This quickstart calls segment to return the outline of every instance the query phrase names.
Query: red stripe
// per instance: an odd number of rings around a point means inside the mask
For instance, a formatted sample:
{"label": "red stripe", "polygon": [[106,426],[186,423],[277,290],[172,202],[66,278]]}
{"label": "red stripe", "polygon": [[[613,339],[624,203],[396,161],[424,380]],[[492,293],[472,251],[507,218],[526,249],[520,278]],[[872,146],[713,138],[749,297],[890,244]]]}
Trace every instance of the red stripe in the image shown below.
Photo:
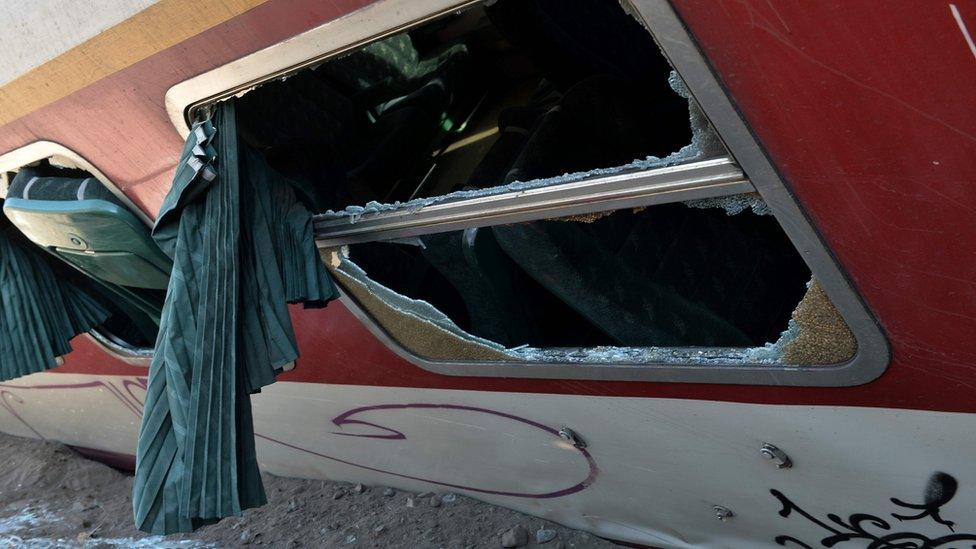
{"label": "red stripe", "polygon": [[[906,2],[881,9],[868,0],[829,1],[775,7],[763,0],[681,0],[677,5],[756,133],[890,335],[894,361],[886,374],[869,385],[851,388],[791,388],[654,383],[470,378],[435,375],[401,360],[384,347],[339,304],[293,314],[303,354],[297,369],[282,379],[307,382],[496,391],[720,400],[762,403],[871,406],[973,412],[976,369],[976,194],[976,109],[972,108],[972,90],[976,88],[976,65],[944,3]],[[3,128],[0,147],[9,149],[43,137],[60,142],[88,157],[135,200],[154,213],[166,191],[181,142],[163,111],[163,94],[172,84],[302,31],[363,4],[359,2],[273,1],[137,64]],[[61,371],[119,373],[121,368],[81,344]],[[976,27],[976,10],[962,14]]]}

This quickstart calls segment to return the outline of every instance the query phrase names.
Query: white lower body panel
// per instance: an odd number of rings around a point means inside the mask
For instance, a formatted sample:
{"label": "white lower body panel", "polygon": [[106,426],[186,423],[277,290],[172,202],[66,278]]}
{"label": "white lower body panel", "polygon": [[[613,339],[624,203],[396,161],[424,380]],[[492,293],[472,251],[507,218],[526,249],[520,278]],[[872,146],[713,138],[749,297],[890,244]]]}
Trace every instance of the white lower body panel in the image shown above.
{"label": "white lower body panel", "polygon": [[[273,474],[394,486],[407,490],[457,492],[614,539],[663,547],[752,547],[782,544],[845,547],[885,546],[885,541],[967,548],[976,544],[976,416],[966,414],[849,407],[764,405],[704,401],[486,392],[315,384],[279,382],[253,397],[258,454],[262,467]],[[106,451],[134,455],[145,388],[136,377],[40,373],[0,385],[0,430],[17,435],[44,438]],[[780,470],[758,453],[764,442],[784,449],[795,465]],[[576,448],[555,433],[565,425],[587,442],[586,449]],[[715,505],[730,509],[735,516],[724,521],[716,519]]]}

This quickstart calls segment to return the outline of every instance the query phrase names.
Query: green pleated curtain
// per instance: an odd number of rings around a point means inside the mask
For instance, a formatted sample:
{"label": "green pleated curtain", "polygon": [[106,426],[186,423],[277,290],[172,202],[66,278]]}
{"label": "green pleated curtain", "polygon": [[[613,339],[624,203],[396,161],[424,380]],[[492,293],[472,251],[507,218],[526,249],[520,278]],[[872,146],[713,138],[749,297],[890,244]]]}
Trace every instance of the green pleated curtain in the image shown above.
{"label": "green pleated curtain", "polygon": [[106,320],[110,314],[86,292],[55,272],[45,252],[30,242],[13,227],[0,228],[0,382],[56,367],[56,358],[71,352],[70,340],[77,335],[89,331]]}
{"label": "green pleated curtain", "polygon": [[219,104],[212,120],[194,125],[180,159],[172,187],[164,201],[152,234],[159,245],[174,261],[149,381],[138,445],[133,494],[134,518],[138,529],[155,534],[184,532],[266,503],[255,454],[250,395],[274,381],[281,368],[299,357],[287,303],[305,302],[306,306],[323,306],[336,295],[335,288],[316,251],[310,213],[297,199],[288,181],[269,168],[260,155],[238,142],[233,101]]}

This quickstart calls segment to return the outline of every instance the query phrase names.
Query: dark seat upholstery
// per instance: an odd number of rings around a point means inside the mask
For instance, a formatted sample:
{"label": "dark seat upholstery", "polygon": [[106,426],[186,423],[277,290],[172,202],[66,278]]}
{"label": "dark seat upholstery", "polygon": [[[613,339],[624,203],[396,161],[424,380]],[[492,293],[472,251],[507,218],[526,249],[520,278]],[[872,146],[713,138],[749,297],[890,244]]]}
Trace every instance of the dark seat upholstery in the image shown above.
{"label": "dark seat upholstery", "polygon": [[632,82],[642,87],[649,102],[677,97],[666,83],[670,67],[647,32],[638,21],[626,13],[613,1],[575,0],[500,0],[485,9],[493,24],[510,40],[529,54],[548,80],[564,92],[579,82],[593,76],[604,75]]}
{"label": "dark seat upholstery", "polygon": [[515,346],[539,340],[537,325],[525,296],[524,287],[520,278],[525,276],[518,267],[499,247],[490,229],[469,228],[463,231],[455,231],[421,237],[424,243],[423,255],[455,288],[463,300],[468,313],[471,332],[507,346]]}
{"label": "dark seat upholstery", "polygon": [[524,145],[513,160],[503,182],[523,181],[622,165],[652,155],[662,157],[674,152],[690,141],[691,136],[687,121],[687,111],[677,111],[647,100],[640,88],[616,77],[593,76],[573,86],[563,95],[555,106],[548,109],[532,128]]}
{"label": "dark seat upholstery", "polygon": [[450,48],[435,58],[420,60],[407,35],[398,35],[370,45],[362,50],[324,64],[315,70],[302,72],[285,81],[260,87],[240,98],[238,112],[241,134],[246,142],[263,153],[271,166],[294,181],[304,203],[313,211],[322,211],[375,200],[386,200],[400,178],[411,172],[411,167],[429,159],[429,153],[448,116],[448,108],[455,95],[459,72],[467,56],[465,47]]}
{"label": "dark seat upholstery", "polygon": [[421,58],[408,33],[401,33],[370,44],[361,49],[326,63],[319,69],[345,88],[355,100],[370,109],[376,109],[378,114],[389,108],[391,102],[410,96],[422,88],[436,82],[446,93],[441,96],[439,105],[433,106],[441,112],[446,111],[456,89],[463,85],[468,65],[468,49],[462,44],[454,44],[427,58]]}
{"label": "dark seat upholstery", "polygon": [[637,215],[622,211],[591,223],[554,221],[496,227],[492,229],[501,247],[526,273],[622,345],[673,346],[753,346],[777,339],[810,276],[773,217],[745,214],[728,217],[722,209],[691,209],[682,204],[659,205]]}

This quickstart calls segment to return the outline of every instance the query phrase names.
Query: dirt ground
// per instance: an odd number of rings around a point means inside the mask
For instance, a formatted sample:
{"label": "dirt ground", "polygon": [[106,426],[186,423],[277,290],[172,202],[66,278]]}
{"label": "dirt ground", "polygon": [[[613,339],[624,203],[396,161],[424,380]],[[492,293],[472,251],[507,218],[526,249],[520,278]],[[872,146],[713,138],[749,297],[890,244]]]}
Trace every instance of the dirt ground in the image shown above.
{"label": "dirt ground", "polygon": [[383,487],[367,487],[342,483],[263,476],[270,503],[262,508],[245,511],[243,518],[232,517],[188,535],[146,536],[133,528],[131,505],[131,477],[107,466],[84,458],[63,445],[0,434],[0,547],[60,548],[151,547],[171,548],[260,546],[279,547],[396,547],[427,548],[536,547],[550,549],[615,547],[602,539],[500,507],[448,493],[407,493]]}

